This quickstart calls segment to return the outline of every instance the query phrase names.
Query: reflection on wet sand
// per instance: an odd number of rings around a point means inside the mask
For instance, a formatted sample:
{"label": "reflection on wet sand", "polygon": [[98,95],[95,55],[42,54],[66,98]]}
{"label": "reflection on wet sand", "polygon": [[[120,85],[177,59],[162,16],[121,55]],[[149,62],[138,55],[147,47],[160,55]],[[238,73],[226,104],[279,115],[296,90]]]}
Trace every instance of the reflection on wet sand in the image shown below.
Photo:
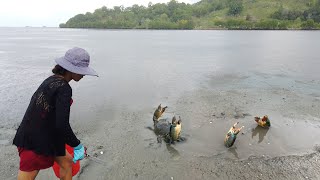
{"label": "reflection on wet sand", "polygon": [[[176,160],[180,158],[180,154],[170,143],[166,142],[166,146],[169,153],[170,153],[172,158]],[[162,143],[163,136],[162,138],[162,136],[157,134],[154,130],[152,127],[146,127],[147,129],[152,130],[155,134],[156,135],[157,135],[157,141],[158,143]],[[182,139],[185,140],[185,138]]]}
{"label": "reflection on wet sand", "polygon": [[238,160],[239,158],[238,154],[236,150],[238,148],[234,147],[230,147],[232,148],[228,148],[228,151],[232,153]]}
{"label": "reflection on wet sand", "polygon": [[259,134],[259,139],[258,143],[261,143],[264,139],[264,138],[266,135],[269,129],[270,128],[263,128],[259,126],[258,126],[254,129],[252,129],[252,138],[258,134]]}
{"label": "reflection on wet sand", "polygon": [[179,159],[180,157],[180,155],[178,151],[173,147],[169,144],[166,144],[167,149],[169,153],[170,153],[172,158],[175,160]]}

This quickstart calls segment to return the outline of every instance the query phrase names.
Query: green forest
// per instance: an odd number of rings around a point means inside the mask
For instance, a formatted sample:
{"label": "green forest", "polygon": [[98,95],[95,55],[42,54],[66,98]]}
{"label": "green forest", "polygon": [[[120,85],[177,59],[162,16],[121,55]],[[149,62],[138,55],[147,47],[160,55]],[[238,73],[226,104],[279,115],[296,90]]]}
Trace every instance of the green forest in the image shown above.
{"label": "green forest", "polygon": [[108,8],[104,6],[96,10],[92,13],[88,12],[84,14],[79,14],[71,18],[65,23],[59,25],[60,28],[88,28],[111,29],[215,29],[264,30],[288,30],[292,29],[311,30],[320,29],[320,0],[203,0],[193,4],[180,3],[179,1],[171,0],[170,2],[153,4],[150,2],[147,7],[139,5],[134,5],[130,7],[116,6],[112,8]]}

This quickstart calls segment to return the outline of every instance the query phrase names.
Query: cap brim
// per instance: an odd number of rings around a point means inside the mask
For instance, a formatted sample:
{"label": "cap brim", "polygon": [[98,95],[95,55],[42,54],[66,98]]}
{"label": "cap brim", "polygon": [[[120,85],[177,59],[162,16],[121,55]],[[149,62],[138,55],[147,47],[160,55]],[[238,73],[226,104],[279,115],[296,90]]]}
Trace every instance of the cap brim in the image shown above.
{"label": "cap brim", "polygon": [[75,66],[68,61],[63,58],[65,57],[62,57],[55,59],[55,62],[62,67],[67,70],[74,73],[82,75],[99,76],[98,75],[96,72],[96,71],[89,67],[79,67]]}

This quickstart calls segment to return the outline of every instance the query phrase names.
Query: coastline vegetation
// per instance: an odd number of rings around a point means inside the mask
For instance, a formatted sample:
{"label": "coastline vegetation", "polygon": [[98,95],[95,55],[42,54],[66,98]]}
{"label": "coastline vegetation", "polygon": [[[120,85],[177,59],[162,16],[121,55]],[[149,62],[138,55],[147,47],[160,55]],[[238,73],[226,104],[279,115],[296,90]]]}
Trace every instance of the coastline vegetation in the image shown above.
{"label": "coastline vegetation", "polygon": [[60,28],[88,28],[111,29],[204,29],[224,29],[247,30],[316,30],[320,29],[320,0],[227,0],[202,0],[194,4],[190,4],[180,3],[175,0],[171,0],[170,2],[153,4],[150,2],[147,7],[138,5],[134,5],[130,7],[116,6],[112,8],[103,7],[96,9],[93,13],[89,12],[83,14],[79,14],[71,18],[65,23],[59,25]]}

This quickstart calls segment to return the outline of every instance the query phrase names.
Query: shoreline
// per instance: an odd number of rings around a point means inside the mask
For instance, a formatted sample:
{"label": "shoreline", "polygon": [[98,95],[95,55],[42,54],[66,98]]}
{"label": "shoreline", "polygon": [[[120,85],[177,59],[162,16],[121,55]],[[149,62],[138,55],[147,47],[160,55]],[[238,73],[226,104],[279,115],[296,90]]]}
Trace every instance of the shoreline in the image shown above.
{"label": "shoreline", "polygon": [[[17,150],[11,141],[14,135],[34,91],[50,72],[53,57],[59,57],[66,47],[76,44],[88,48],[93,54],[93,65],[102,75],[98,78],[84,78],[80,84],[72,82],[74,104],[71,109],[70,124],[76,135],[88,149],[88,153],[104,161],[106,165],[87,159],[81,160],[81,171],[75,179],[227,179],[306,179],[320,179],[319,149],[320,139],[320,83],[318,71],[319,63],[317,53],[317,33],[299,32],[230,32],[225,31],[187,32],[121,32],[115,33],[111,31],[44,29],[3,29],[4,41],[2,45],[6,51],[2,53],[3,73],[2,100],[2,123],[0,127],[0,148],[1,152],[0,179],[16,179],[19,166],[19,158]],[[168,108],[162,118],[171,120],[174,115],[182,117],[182,136],[187,140],[173,144],[158,143],[157,137],[153,131],[153,112],[160,103]],[[231,125],[238,121],[240,126],[245,126],[232,148],[225,148],[223,140]],[[253,116],[268,115],[271,121],[271,128],[267,129],[258,128]],[[51,168],[40,172],[38,180],[56,179]],[[36,40],[40,43],[30,46]],[[61,41],[68,42],[62,46]]]}
{"label": "shoreline", "polygon": [[316,31],[320,30],[320,28],[318,29],[297,29],[299,28],[277,29],[259,28],[250,28],[252,29],[244,28],[204,28],[186,29],[157,29],[133,28],[91,28],[85,27],[87,28],[68,27],[62,27],[64,28],[59,27],[57,28],[64,29],[86,29],[91,30],[89,29],[98,30],[152,30],[150,31],[154,30],[173,31],[185,31],[204,30],[225,30],[232,31],[236,30],[243,31],[280,31]]}
{"label": "shoreline", "polygon": [[300,29],[296,28],[280,29],[264,29],[254,28],[250,29],[232,28],[205,28],[185,29],[154,29],[134,28],[79,28],[73,27],[75,28],[67,27],[69,28],[53,27],[47,27],[35,26],[31,26],[11,27],[3,27],[5,26],[1,27],[0,28],[25,28],[48,29],[74,29],[93,30],[121,30],[125,31],[126,30],[130,31],[130,30],[134,31],[138,30],[145,31],[212,31],[222,31],[220,30],[229,31],[319,31],[320,29]]}
{"label": "shoreline", "polygon": [[[222,80],[218,79],[211,79],[210,84],[216,84],[214,88],[206,87],[181,94],[176,100],[162,103],[168,106],[168,112],[164,114],[163,118],[171,118],[173,111],[177,115],[181,115],[182,121],[182,136],[186,138],[186,141],[168,145],[164,143],[159,144],[154,133],[148,129],[152,124],[152,114],[155,107],[133,111],[126,108],[107,106],[93,111],[94,115],[93,121],[71,121],[76,133],[83,143],[89,147],[88,152],[107,163],[105,166],[88,159],[81,161],[81,170],[76,179],[130,179],[134,178],[143,179],[184,179],[188,178],[195,179],[246,179],[253,177],[264,179],[292,179],[307,178],[316,179],[320,178],[320,164],[318,160],[320,153],[319,142],[317,138],[320,134],[317,130],[320,126],[320,115],[317,110],[320,106],[320,100],[314,95],[302,94],[294,89],[272,88],[257,90],[243,87],[235,90],[217,84]],[[18,157],[14,146],[8,144],[0,147],[2,152],[1,158],[3,162],[0,169],[4,179],[14,179],[18,168]],[[242,132],[238,137],[233,147],[225,148],[223,144],[223,139],[228,128],[236,121],[245,126]],[[268,130],[254,128],[258,126],[253,120],[254,115],[270,115],[272,127]],[[51,168],[40,172],[38,179],[56,179]],[[9,133],[14,134],[11,129]],[[103,150],[103,155],[99,154]]]}

